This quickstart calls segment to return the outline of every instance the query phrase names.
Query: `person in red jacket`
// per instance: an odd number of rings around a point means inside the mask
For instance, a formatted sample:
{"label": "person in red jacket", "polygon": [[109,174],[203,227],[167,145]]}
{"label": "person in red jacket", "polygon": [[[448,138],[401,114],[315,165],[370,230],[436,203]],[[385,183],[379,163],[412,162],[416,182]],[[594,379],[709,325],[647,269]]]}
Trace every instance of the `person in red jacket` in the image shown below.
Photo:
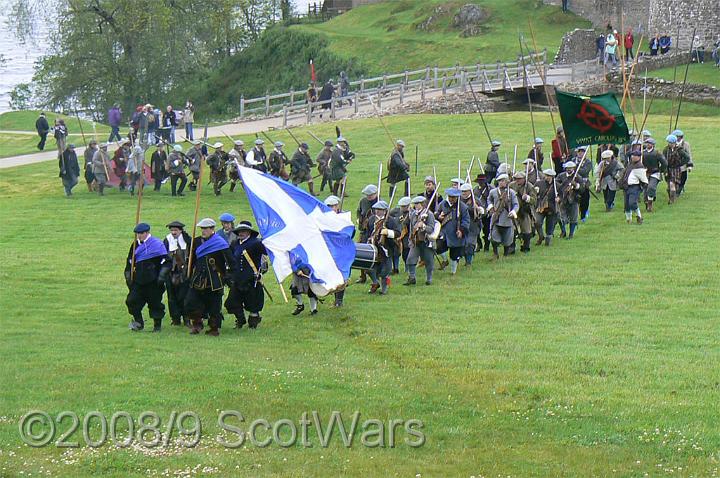
{"label": "person in red jacket", "polygon": [[632,33],[632,29],[628,29],[628,30],[624,37],[624,43],[625,53],[626,59],[634,59],[633,49],[634,43],[634,38]]}

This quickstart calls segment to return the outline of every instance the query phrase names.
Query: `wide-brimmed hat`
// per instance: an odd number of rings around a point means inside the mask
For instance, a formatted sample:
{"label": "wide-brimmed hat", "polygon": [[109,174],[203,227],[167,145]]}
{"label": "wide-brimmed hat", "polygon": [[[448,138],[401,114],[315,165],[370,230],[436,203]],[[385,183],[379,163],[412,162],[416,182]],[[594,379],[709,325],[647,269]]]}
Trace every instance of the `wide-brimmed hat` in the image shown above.
{"label": "wide-brimmed hat", "polygon": [[242,231],[247,231],[252,235],[250,236],[255,236],[259,235],[259,232],[254,229],[253,229],[252,225],[249,221],[245,220],[242,220],[233,230],[236,234]]}

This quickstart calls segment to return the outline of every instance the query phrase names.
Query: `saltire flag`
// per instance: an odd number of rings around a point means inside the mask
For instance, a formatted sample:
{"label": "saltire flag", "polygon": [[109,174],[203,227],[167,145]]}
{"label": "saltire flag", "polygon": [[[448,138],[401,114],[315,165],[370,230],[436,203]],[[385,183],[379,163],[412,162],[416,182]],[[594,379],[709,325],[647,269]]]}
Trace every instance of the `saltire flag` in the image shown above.
{"label": "saltire flag", "polygon": [[313,60],[311,58],[309,62],[310,68],[311,78],[311,82],[315,83],[316,81],[316,74]]}
{"label": "saltire flag", "polygon": [[355,229],[349,214],[338,214],[313,196],[286,181],[247,167],[240,167],[241,179],[260,233],[279,281],[284,279],[293,272],[293,266],[304,265],[310,269],[310,282],[313,292],[322,296],[344,284],[349,277],[351,266],[355,257],[355,246],[353,240]]}
{"label": "saltire flag", "polygon": [[570,148],[595,144],[624,144],[630,141],[628,127],[622,111],[615,96],[610,93],[592,96],[578,95],[555,90],[562,123],[567,141]]}

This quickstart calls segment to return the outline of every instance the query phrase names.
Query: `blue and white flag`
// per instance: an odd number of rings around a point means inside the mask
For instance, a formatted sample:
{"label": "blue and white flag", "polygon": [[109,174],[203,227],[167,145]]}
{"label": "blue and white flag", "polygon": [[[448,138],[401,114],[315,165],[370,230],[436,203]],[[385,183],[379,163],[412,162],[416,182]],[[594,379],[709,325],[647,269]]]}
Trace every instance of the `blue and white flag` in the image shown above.
{"label": "blue and white flag", "polygon": [[314,291],[326,293],[344,284],[349,277],[351,266],[355,257],[355,247],[352,239],[355,229],[349,214],[338,214],[313,196],[286,181],[247,167],[240,167],[240,175],[264,245],[268,251],[277,277],[281,281],[292,273],[292,265],[300,261],[311,269],[310,281]]}

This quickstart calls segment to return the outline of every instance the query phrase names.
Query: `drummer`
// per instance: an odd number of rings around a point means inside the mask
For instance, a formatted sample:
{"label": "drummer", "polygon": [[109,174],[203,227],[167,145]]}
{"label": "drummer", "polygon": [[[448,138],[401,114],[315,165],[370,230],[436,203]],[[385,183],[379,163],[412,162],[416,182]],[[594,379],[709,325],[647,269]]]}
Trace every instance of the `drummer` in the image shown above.
{"label": "drummer", "polygon": [[381,200],[372,205],[372,213],[368,221],[368,243],[376,247],[379,259],[378,262],[369,272],[372,282],[369,293],[374,295],[380,288],[380,295],[387,294],[388,278],[392,271],[392,264],[391,259],[395,252],[397,245],[394,239],[399,237],[401,233],[401,227],[397,219],[388,214],[389,205],[384,201]]}
{"label": "drummer", "polygon": [[[330,195],[325,199],[324,204],[329,207],[338,214],[342,213],[340,206],[340,198],[334,195]],[[344,298],[345,290],[349,282],[347,281],[335,291],[334,295],[335,299],[334,306],[335,308],[339,308],[343,306],[343,302]]]}

